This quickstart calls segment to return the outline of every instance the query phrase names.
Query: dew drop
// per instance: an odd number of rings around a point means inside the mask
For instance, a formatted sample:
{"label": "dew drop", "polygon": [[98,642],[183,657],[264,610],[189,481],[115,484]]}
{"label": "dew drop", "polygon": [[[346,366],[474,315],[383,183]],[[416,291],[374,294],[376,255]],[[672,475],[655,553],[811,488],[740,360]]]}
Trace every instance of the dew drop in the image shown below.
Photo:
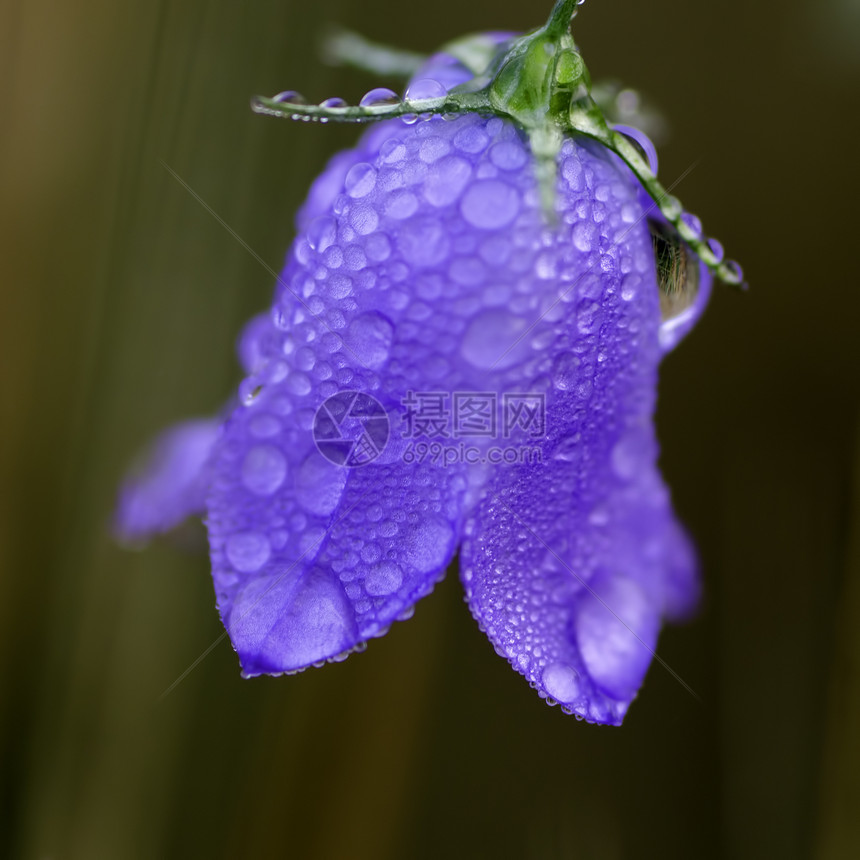
{"label": "dew drop", "polygon": [[383,233],[376,233],[369,237],[365,245],[365,252],[369,260],[377,263],[385,261],[390,256],[391,250],[390,240]]}
{"label": "dew drop", "polygon": [[642,432],[629,431],[616,443],[611,452],[611,465],[616,475],[623,480],[628,481],[635,476],[646,459],[648,452],[648,439]]}
{"label": "dew drop", "polygon": [[722,268],[728,273],[730,277],[738,281],[739,283],[743,281],[743,272],[742,268],[738,262],[734,260],[727,260],[722,263]]}
{"label": "dew drop", "polygon": [[682,207],[680,201],[675,197],[671,195],[665,195],[660,201],[660,207],[667,219],[674,220],[680,217],[682,212]]}
{"label": "dew drop", "polygon": [[402,583],[403,575],[400,566],[390,561],[383,561],[373,567],[367,572],[364,583],[366,592],[371,596],[378,597],[390,595],[396,591]]}
{"label": "dew drop", "polygon": [[718,240],[710,237],[707,241],[708,248],[715,257],[717,263],[722,261],[724,257],[724,249],[722,243]]}
{"label": "dew drop", "polygon": [[695,240],[701,239],[703,231],[701,222],[699,218],[693,214],[685,211],[681,216],[681,219],[694,235]]}
{"label": "dew drop", "polygon": [[269,438],[278,434],[281,426],[277,418],[271,415],[261,414],[253,417],[249,424],[249,431],[254,438],[261,439]]}
{"label": "dew drop", "polygon": [[520,195],[516,189],[504,182],[490,179],[476,182],[466,191],[460,205],[461,214],[471,225],[481,229],[498,229],[507,225],[516,217],[520,204]]}
{"label": "dew drop", "polygon": [[355,245],[351,245],[346,248],[344,252],[344,261],[347,268],[352,271],[359,272],[365,268],[367,261],[365,253],[361,248]]}
{"label": "dew drop", "polygon": [[354,199],[359,199],[368,195],[373,189],[376,183],[377,172],[373,166],[367,163],[360,163],[353,166],[346,175],[344,186],[347,194]]}
{"label": "dew drop", "polygon": [[404,224],[397,236],[398,249],[406,262],[418,267],[437,265],[446,259],[450,251],[450,238],[444,226],[434,219],[412,219]]}
{"label": "dew drop", "polygon": [[349,277],[341,275],[335,275],[328,279],[328,293],[332,298],[340,300],[349,296],[352,292],[353,283]]}
{"label": "dew drop", "polygon": [[471,321],[462,339],[461,352],[464,358],[476,367],[484,369],[503,369],[511,366],[522,360],[530,352],[526,337],[520,339],[527,327],[526,321],[504,308],[491,308],[479,312]]}
{"label": "dew drop", "polygon": [[637,274],[629,274],[624,277],[620,294],[623,301],[628,302],[632,301],[636,296],[641,280],[640,276]]}
{"label": "dew drop", "polygon": [[447,89],[439,81],[428,78],[422,78],[416,80],[409,84],[405,94],[405,98],[406,102],[440,98],[444,97],[447,93]]}
{"label": "dew drop", "polygon": [[627,137],[646,159],[649,165],[651,172],[656,175],[658,171],[658,159],[656,149],[649,137],[640,130],[632,126],[622,125],[615,125],[614,130]]}
{"label": "dew drop", "polygon": [[310,380],[304,373],[298,372],[293,372],[289,377],[286,384],[288,389],[293,393],[300,396],[306,395],[311,392],[312,386]]}
{"label": "dew drop", "polygon": [[555,662],[548,665],[542,672],[542,683],[548,695],[560,702],[567,703],[575,699],[579,693],[579,673],[571,666],[562,662]]}
{"label": "dew drop", "polygon": [[288,90],[278,93],[273,100],[281,103],[303,105],[307,104],[306,99],[298,91]]}
{"label": "dew drop", "polygon": [[578,304],[576,315],[576,323],[578,331],[585,335],[593,331],[599,321],[600,305],[598,302],[587,299]]}
{"label": "dew drop", "polygon": [[358,361],[365,367],[371,369],[378,369],[384,365],[389,356],[393,340],[394,330],[392,322],[384,315],[376,311],[372,311],[357,316],[350,325],[347,332],[346,345]]}
{"label": "dew drop", "polygon": [[409,191],[394,191],[388,198],[385,204],[385,214],[389,217],[396,220],[405,220],[415,213],[418,207],[418,202],[415,196]]}
{"label": "dew drop", "polygon": [[432,164],[449,153],[450,149],[450,144],[443,138],[435,136],[424,139],[419,148],[419,157],[421,161],[427,164]]}
{"label": "dew drop", "polygon": [[368,542],[362,548],[360,554],[362,561],[367,564],[372,564],[378,561],[381,555],[381,551],[379,545],[373,542]]}
{"label": "dew drop", "polygon": [[321,527],[316,526],[302,529],[299,539],[298,548],[302,561],[306,563],[311,560],[318,554],[327,533],[325,529]]}
{"label": "dew drop", "polygon": [[553,365],[552,374],[552,381],[554,386],[560,390],[571,390],[575,387],[580,375],[580,359],[572,353],[568,352],[564,352],[557,357]]}
{"label": "dew drop", "polygon": [[400,99],[395,92],[386,88],[375,88],[366,93],[359,102],[360,106],[365,107],[370,107],[386,105],[394,105],[400,103]]}
{"label": "dew drop", "polygon": [[[255,592],[244,598],[244,605],[234,608],[231,619],[231,629],[241,625],[242,621],[235,618],[237,609],[244,612],[254,631],[272,631],[259,646],[259,660],[264,665],[300,668],[312,665],[323,665],[323,661],[356,647],[358,638],[353,614],[340,585],[333,576],[317,572],[313,572],[297,581],[290,600],[275,619],[266,618],[266,600]],[[251,609],[248,604],[256,605],[259,609]]]}
{"label": "dew drop", "polygon": [[522,167],[526,162],[528,158],[526,151],[522,145],[512,140],[498,142],[490,149],[490,158],[494,165],[503,170],[516,170]]}
{"label": "dew drop", "polygon": [[593,223],[585,221],[579,221],[575,226],[572,233],[573,245],[580,251],[584,253],[591,251],[593,240],[597,229]]}
{"label": "dew drop", "polygon": [[330,97],[319,103],[321,108],[339,108],[348,106],[347,100],[337,97]]}
{"label": "dew drop", "polygon": [[337,228],[335,220],[328,216],[321,216],[311,221],[307,228],[306,237],[309,246],[314,250],[320,253],[325,251],[335,242],[337,235]]}
{"label": "dew drop", "polygon": [[379,217],[375,210],[369,205],[356,206],[350,213],[349,218],[350,224],[357,234],[362,235],[368,235],[374,232],[378,225]]}
{"label": "dew drop", "polygon": [[420,523],[401,538],[406,561],[420,573],[429,573],[440,570],[444,566],[453,547],[453,531],[448,523],[438,518],[430,518]]}
{"label": "dew drop", "polygon": [[266,536],[256,532],[245,532],[232,535],[226,542],[226,555],[233,568],[242,573],[252,573],[258,570],[268,561],[271,551],[270,544]]}
{"label": "dew drop", "polygon": [[489,137],[482,127],[476,124],[466,126],[454,136],[454,146],[464,152],[472,154],[476,154],[484,150],[489,143]]}
{"label": "dew drop", "polygon": [[457,156],[449,156],[441,159],[433,165],[425,182],[423,193],[426,200],[433,206],[439,207],[451,204],[459,197],[471,175],[471,167],[465,159]]}
{"label": "dew drop", "polygon": [[599,504],[592,509],[588,516],[588,522],[592,525],[600,527],[607,525],[609,523],[610,519],[609,509],[603,504]]}
{"label": "dew drop", "polygon": [[597,686],[615,699],[626,699],[634,695],[641,683],[651,661],[659,624],[658,617],[642,589],[636,582],[618,575],[610,576],[603,574],[591,582],[589,591],[583,594],[576,608],[574,629],[581,656],[588,674]]}
{"label": "dew drop", "polygon": [[271,445],[258,445],[250,450],[243,461],[242,470],[242,481],[246,488],[257,495],[268,496],[275,492],[282,484],[286,475],[287,467],[286,459],[279,449]]}
{"label": "dew drop", "polygon": [[338,505],[342,496],[348,476],[348,470],[329,461],[317,452],[313,452],[304,461],[298,470],[296,478],[296,494],[298,502],[310,513],[325,516],[331,513]]}
{"label": "dew drop", "polygon": [[405,146],[401,142],[396,139],[388,139],[381,145],[380,154],[383,161],[387,164],[393,164],[402,161],[406,156],[407,151]]}

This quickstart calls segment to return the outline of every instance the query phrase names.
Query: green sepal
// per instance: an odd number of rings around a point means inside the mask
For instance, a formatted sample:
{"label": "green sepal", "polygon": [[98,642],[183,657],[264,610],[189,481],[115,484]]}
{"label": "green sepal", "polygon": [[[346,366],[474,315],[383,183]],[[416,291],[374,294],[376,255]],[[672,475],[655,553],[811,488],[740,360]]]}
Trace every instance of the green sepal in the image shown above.
{"label": "green sepal", "polygon": [[[438,98],[365,105],[308,105],[299,100],[279,100],[256,96],[251,103],[255,112],[296,120],[363,123],[405,117],[475,113],[501,115],[514,121],[527,135],[533,155],[542,208],[549,221],[554,220],[557,158],[566,136],[585,136],[597,141],[624,161],[680,236],[719,279],[729,284],[743,285],[739,267],[731,261],[718,259],[705,236],[698,235],[685,223],[681,205],[662,185],[632,140],[612,128],[602,108],[592,97],[590,75],[569,29],[581,0],[557,0],[545,26],[496,46],[485,34],[456,40],[443,48],[473,73],[473,79]],[[414,54],[406,58],[414,63]]]}

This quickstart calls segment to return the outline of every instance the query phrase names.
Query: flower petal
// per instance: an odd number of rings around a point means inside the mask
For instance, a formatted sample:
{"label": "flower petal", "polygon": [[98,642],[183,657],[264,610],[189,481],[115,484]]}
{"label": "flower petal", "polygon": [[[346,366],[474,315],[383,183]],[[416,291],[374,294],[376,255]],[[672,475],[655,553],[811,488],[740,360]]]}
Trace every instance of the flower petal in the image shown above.
{"label": "flower petal", "polygon": [[[661,616],[676,615],[689,608],[696,595],[693,558],[672,513],[662,482],[652,462],[642,461],[627,479],[614,476],[610,452],[595,438],[582,444],[575,459],[499,472],[489,486],[484,500],[466,527],[467,538],[461,552],[461,573],[471,610],[499,652],[542,693],[591,721],[619,724],[642,681],[652,658]],[[544,452],[552,458],[549,444]]]}
{"label": "flower petal", "polygon": [[121,540],[134,541],[168,531],[190,516],[203,513],[208,485],[208,467],[209,457],[220,430],[220,419],[196,419],[170,428],[158,437],[121,488],[115,520],[115,531]]}
{"label": "flower petal", "polygon": [[396,446],[374,462],[353,468],[333,463],[314,445],[311,430],[282,422],[280,432],[259,439],[260,424],[268,433],[277,419],[261,407],[237,408],[216,454],[208,521],[213,570],[219,609],[246,675],[295,671],[324,660],[335,659],[386,631],[392,622],[410,611],[415,602],[430,592],[451,560],[459,538],[464,481],[461,470],[403,462]]}
{"label": "flower petal", "polygon": [[465,527],[467,536],[461,554],[461,572],[471,610],[499,652],[545,696],[593,722],[619,724],[651,663],[661,616],[685,613],[696,596],[694,557],[673,515],[667,491],[656,467],[657,447],[652,423],[660,352],[655,289],[641,291],[638,298],[620,301],[612,289],[605,290],[595,312],[598,337],[580,343],[575,362],[556,362],[552,388],[547,394],[547,436],[541,443],[541,462],[497,470],[488,483],[484,499]]}

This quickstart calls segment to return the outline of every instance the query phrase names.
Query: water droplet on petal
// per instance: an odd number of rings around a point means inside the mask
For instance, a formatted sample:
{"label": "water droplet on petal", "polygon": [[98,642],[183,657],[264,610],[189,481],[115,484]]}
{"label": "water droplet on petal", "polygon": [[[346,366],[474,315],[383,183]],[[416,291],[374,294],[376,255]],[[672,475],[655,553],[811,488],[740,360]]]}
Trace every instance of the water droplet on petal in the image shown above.
{"label": "water droplet on petal", "polygon": [[231,565],[238,571],[242,573],[252,573],[260,569],[270,557],[270,545],[266,536],[256,532],[245,532],[232,535],[226,542],[226,555]]}
{"label": "water droplet on petal", "polygon": [[401,568],[395,563],[388,561],[384,561],[371,568],[366,574],[364,583],[366,592],[372,596],[386,596],[395,592],[401,586],[403,577]]}
{"label": "water droplet on petal", "polygon": [[448,205],[458,198],[470,177],[472,168],[466,160],[457,156],[451,156],[440,159],[433,165],[424,184],[424,197],[431,205],[439,207]]}
{"label": "water droplet on petal", "polygon": [[630,431],[625,434],[614,446],[611,453],[611,462],[613,470],[618,477],[625,481],[632,479],[639,471],[645,462],[649,452],[648,439],[642,432]]}
{"label": "water droplet on petal", "polygon": [[315,526],[316,527],[303,528],[299,537],[298,548],[302,561],[306,563],[315,558],[321,548],[327,533],[325,529],[321,527]]}
{"label": "water droplet on petal", "polygon": [[285,457],[278,448],[271,445],[258,445],[250,450],[243,461],[242,470],[242,481],[246,488],[257,495],[263,496],[272,495],[281,485],[286,475],[287,466]]}
{"label": "water droplet on petal", "polygon": [[400,100],[396,93],[389,89],[385,88],[375,88],[366,93],[359,102],[360,106],[367,107],[398,104]]}
{"label": "water droplet on petal", "polygon": [[415,213],[418,207],[418,202],[415,196],[411,192],[400,190],[392,193],[385,202],[385,214],[389,217],[396,220],[405,220]]}
{"label": "water droplet on petal", "polygon": [[494,165],[503,170],[516,170],[522,167],[528,159],[528,154],[524,147],[518,141],[510,140],[505,140],[494,144],[490,151],[490,158]]}
{"label": "water droplet on petal", "polygon": [[480,124],[470,124],[458,132],[454,138],[454,145],[462,151],[472,154],[476,154],[482,151],[489,143],[489,137]]}
{"label": "water droplet on petal", "polygon": [[600,527],[607,525],[610,520],[610,513],[608,508],[602,504],[597,504],[591,511],[588,516],[588,522],[593,525]]}
{"label": "water droplet on petal", "polygon": [[296,495],[299,502],[310,513],[325,516],[331,513],[338,506],[344,490],[348,476],[348,469],[334,464],[317,452],[313,452],[307,457],[298,470],[296,478]]}
{"label": "water droplet on petal", "polygon": [[594,237],[597,231],[596,227],[593,223],[586,221],[579,221],[575,226],[572,233],[573,244],[580,252],[587,253],[591,250]]}
{"label": "water droplet on petal", "polygon": [[312,249],[320,253],[326,251],[335,241],[337,237],[337,226],[335,220],[328,216],[319,216],[309,223],[306,234],[308,243]]}
{"label": "water droplet on petal", "polygon": [[402,544],[407,562],[420,573],[430,573],[443,568],[453,547],[453,531],[448,523],[438,518],[427,518],[402,537]]}
{"label": "water droplet on petal", "polygon": [[601,575],[591,582],[590,590],[582,595],[576,607],[574,627],[578,646],[587,672],[596,685],[613,698],[626,699],[634,695],[640,686],[652,658],[659,625],[658,615],[641,587],[634,581],[619,575]]}
{"label": "water droplet on petal", "polygon": [[276,417],[265,414],[261,414],[253,417],[249,424],[249,430],[252,436],[259,439],[269,438],[278,434],[281,428],[280,423]]}
{"label": "water droplet on petal", "polygon": [[557,447],[553,450],[552,455],[553,459],[565,462],[576,462],[582,455],[583,451],[581,443],[581,439],[577,433],[576,437],[561,440]]}
{"label": "water droplet on petal", "polygon": [[565,703],[573,701],[579,695],[579,674],[572,666],[561,662],[550,663],[542,672],[542,683],[547,693],[557,701]]}
{"label": "water droplet on petal", "polygon": [[377,172],[373,166],[367,163],[361,163],[353,166],[346,175],[344,187],[348,195],[354,199],[358,199],[367,196],[373,189],[376,183]]}
{"label": "water droplet on petal", "polygon": [[528,326],[524,319],[503,308],[493,308],[480,311],[471,321],[462,339],[461,352],[464,358],[478,368],[500,370],[511,366],[524,358],[529,352],[528,338],[521,337]]}
{"label": "water droplet on petal", "polygon": [[569,352],[564,352],[557,357],[553,365],[552,374],[553,385],[560,390],[573,390],[580,376],[580,358]]}
{"label": "water droplet on petal", "polygon": [[[322,662],[357,646],[357,632],[352,611],[339,584],[333,576],[316,571],[298,581],[288,601],[274,618],[267,617],[266,602],[277,603],[255,590],[243,595],[243,602],[234,608],[231,618],[231,627],[241,630],[244,622],[249,630],[245,635],[251,641],[262,631],[266,634],[259,646],[260,662],[266,664],[298,669],[311,665],[322,665]],[[271,584],[263,583],[262,588],[272,588]]]}
{"label": "water droplet on petal", "polygon": [[391,248],[389,239],[383,233],[375,233],[369,237],[365,245],[365,251],[367,258],[374,262],[383,262],[390,256]]}
{"label": "water droplet on petal", "polygon": [[293,393],[300,396],[307,395],[312,389],[311,381],[304,373],[298,372],[292,372],[287,381],[287,388]]}
{"label": "water droplet on petal", "polygon": [[368,235],[374,232],[378,225],[379,217],[375,210],[369,205],[361,205],[354,208],[350,213],[349,218],[350,226],[360,235]]}
{"label": "water droplet on petal", "polygon": [[518,213],[520,205],[520,195],[516,189],[504,182],[490,179],[476,182],[466,191],[460,205],[461,214],[470,225],[483,229],[499,229],[510,223]]}
{"label": "water droplet on petal", "polygon": [[400,252],[406,262],[418,267],[438,265],[447,257],[450,251],[451,240],[445,228],[437,219],[413,219],[407,222],[397,235],[397,244]]}
{"label": "water droplet on petal", "polygon": [[450,144],[444,138],[433,136],[423,140],[419,148],[419,157],[421,161],[427,164],[432,164],[450,152]]}
{"label": "water droplet on petal", "polygon": [[621,295],[622,300],[626,302],[632,301],[636,295],[641,282],[641,277],[637,274],[629,274],[624,277],[622,284]]}
{"label": "water droplet on petal", "polygon": [[357,360],[365,367],[372,369],[379,369],[388,359],[393,341],[394,329],[392,322],[382,314],[376,311],[371,311],[356,317],[350,325],[347,332],[346,345]]}

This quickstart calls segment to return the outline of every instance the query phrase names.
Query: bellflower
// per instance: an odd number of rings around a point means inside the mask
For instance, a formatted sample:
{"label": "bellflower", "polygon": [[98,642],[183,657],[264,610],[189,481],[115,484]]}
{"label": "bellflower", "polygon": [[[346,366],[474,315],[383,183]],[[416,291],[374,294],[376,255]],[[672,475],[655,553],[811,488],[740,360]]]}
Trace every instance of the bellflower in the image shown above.
{"label": "bellflower", "polygon": [[[336,100],[309,107],[294,93],[256,103],[261,112],[328,119],[380,119],[353,150],[336,156],[311,188],[270,312],[249,322],[238,346],[246,377],[224,420],[190,422],[159,439],[149,466],[123,488],[117,525],[124,536],[136,538],[168,529],[188,514],[205,514],[218,608],[246,676],[290,673],[344,657],[382,634],[434,588],[459,550],[460,573],[470,610],[496,649],[546,700],[592,722],[619,724],[645,678],[663,619],[678,619],[693,609],[698,589],[694,553],[675,516],[659,470],[653,418],[659,362],[696,320],[708,300],[712,269],[726,280],[738,279],[691,217],[660,193],[648,140],[633,129],[613,129],[588,95],[587,75],[567,29],[574,3],[559,0],[547,27],[520,39],[498,34],[456,44],[418,71],[402,103],[377,90],[355,108]],[[565,122],[550,121],[562,93]]]}

